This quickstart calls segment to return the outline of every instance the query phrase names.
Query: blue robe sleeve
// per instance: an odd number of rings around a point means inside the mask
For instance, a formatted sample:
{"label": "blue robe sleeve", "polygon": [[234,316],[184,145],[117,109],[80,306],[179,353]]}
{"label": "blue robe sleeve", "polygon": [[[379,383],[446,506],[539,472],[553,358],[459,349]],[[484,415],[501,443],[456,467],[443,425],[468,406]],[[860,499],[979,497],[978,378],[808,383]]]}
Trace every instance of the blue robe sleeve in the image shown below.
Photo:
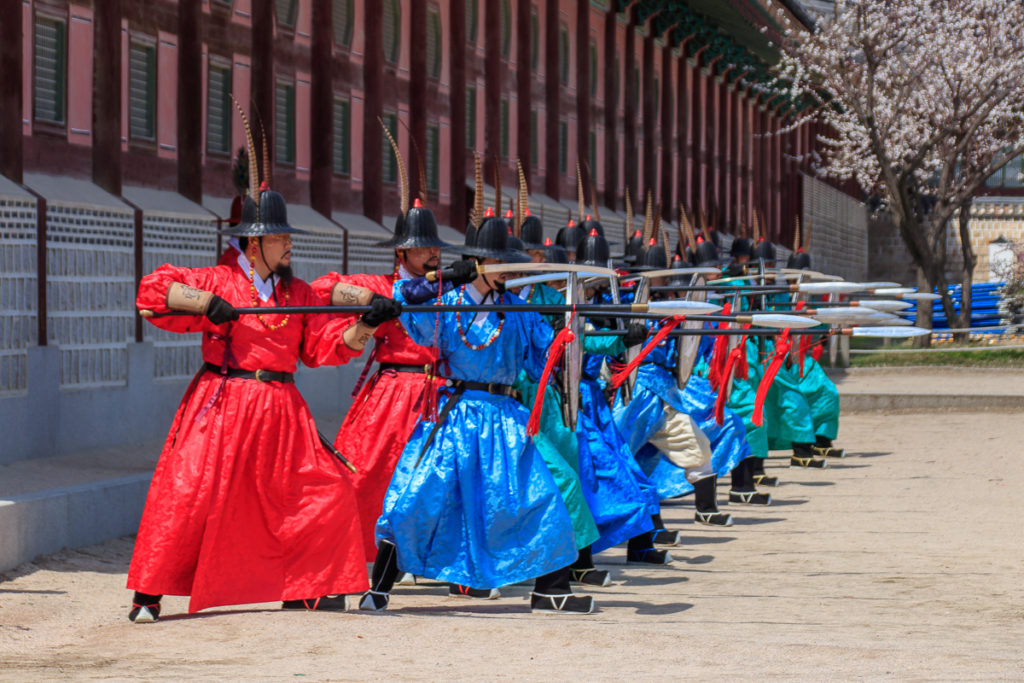
{"label": "blue robe sleeve", "polygon": [[527,341],[523,360],[523,368],[534,382],[538,382],[543,372],[550,348],[554,340],[554,333],[552,327],[537,313],[515,313],[514,315],[521,327],[522,338]]}

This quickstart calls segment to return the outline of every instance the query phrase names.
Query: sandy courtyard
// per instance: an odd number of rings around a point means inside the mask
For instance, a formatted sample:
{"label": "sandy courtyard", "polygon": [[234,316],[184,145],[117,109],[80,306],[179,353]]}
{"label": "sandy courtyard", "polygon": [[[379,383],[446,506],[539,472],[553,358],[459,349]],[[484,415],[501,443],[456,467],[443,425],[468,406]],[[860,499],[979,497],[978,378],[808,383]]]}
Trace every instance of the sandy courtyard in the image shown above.
{"label": "sandy courtyard", "polygon": [[624,548],[608,550],[596,559],[613,572],[614,586],[593,590],[600,612],[590,616],[567,617],[529,614],[526,586],[509,587],[498,601],[468,602],[448,598],[440,585],[396,589],[389,613],[286,613],[266,604],[185,615],[185,598],[166,598],[163,619],[155,625],[133,625],[125,618],[131,594],[123,587],[133,539],[122,539],[41,559],[0,577],[0,679],[21,681],[59,678],[158,679],[313,679],[317,680],[482,678],[553,680],[833,678],[966,679],[1022,679],[1024,673],[1024,424],[1019,414],[845,415],[840,440],[853,454],[822,471],[791,470],[780,452],[767,465],[784,479],[770,508],[731,507],[737,525],[723,530],[693,525],[691,505],[665,507],[665,520],[684,531],[684,546],[671,550],[677,561],[671,567],[650,569],[624,565]]}

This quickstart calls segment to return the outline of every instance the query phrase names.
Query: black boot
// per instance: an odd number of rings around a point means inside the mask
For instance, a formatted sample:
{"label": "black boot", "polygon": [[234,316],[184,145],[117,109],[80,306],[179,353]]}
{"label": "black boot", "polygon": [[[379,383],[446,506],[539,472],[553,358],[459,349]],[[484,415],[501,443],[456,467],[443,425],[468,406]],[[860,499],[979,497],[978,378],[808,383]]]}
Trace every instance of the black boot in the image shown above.
{"label": "black boot", "polygon": [[577,559],[570,568],[571,578],[571,582],[581,584],[604,587],[611,584],[609,571],[603,570],[599,570],[594,567],[591,546],[579,550]]}
{"label": "black boot", "polygon": [[449,597],[466,597],[476,599],[496,599],[500,597],[500,593],[498,589],[479,589],[453,583],[449,583]]}
{"label": "black boot", "polygon": [[387,608],[389,600],[389,594],[399,573],[397,562],[397,552],[394,545],[386,541],[381,541],[378,547],[377,553],[371,575],[371,589],[362,595],[358,609],[372,611],[382,611]]}
{"label": "black boot", "polygon": [[838,448],[834,447],[832,440],[827,437],[820,435],[816,435],[816,441],[812,449],[813,453],[821,457],[845,457],[845,449]]}
{"label": "black boot", "polygon": [[160,602],[163,596],[159,595],[146,594],[136,591],[133,596],[132,603],[132,608],[129,613],[129,619],[134,623],[152,623],[158,620],[160,612]]}
{"label": "black boot", "polygon": [[756,457],[749,458],[752,463],[751,472],[755,485],[762,485],[770,487],[777,487],[779,482],[778,477],[766,475],[764,467],[764,458]]}
{"label": "black boot", "polygon": [[679,531],[666,529],[659,512],[651,516],[653,527],[653,542],[655,545],[670,546],[675,546],[679,545],[681,540]]}
{"label": "black boot", "polygon": [[696,508],[695,521],[706,525],[717,526],[732,526],[732,515],[718,511],[716,496],[717,477],[712,475],[693,482]]}
{"label": "black boot", "polygon": [[827,467],[827,461],[820,457],[816,457],[812,449],[814,443],[798,443],[794,442],[792,445],[793,449],[793,455],[791,456],[790,467],[815,468],[823,468]]}
{"label": "black boot", "polygon": [[771,503],[771,495],[758,492],[754,481],[754,473],[755,461],[761,459],[754,457],[748,457],[741,461],[731,472],[732,482],[729,494],[729,502],[731,503],[766,506]]}
{"label": "black boot", "polygon": [[643,564],[664,565],[670,563],[672,559],[667,550],[655,550],[653,543],[653,532],[646,532],[629,539],[627,546],[627,564]]}
{"label": "black boot", "polygon": [[578,596],[573,594],[570,585],[571,575],[570,568],[567,567],[539,577],[535,581],[535,587],[531,594],[531,612],[552,613],[565,612],[569,613],[588,614],[592,612],[594,607],[593,597],[587,596]]}

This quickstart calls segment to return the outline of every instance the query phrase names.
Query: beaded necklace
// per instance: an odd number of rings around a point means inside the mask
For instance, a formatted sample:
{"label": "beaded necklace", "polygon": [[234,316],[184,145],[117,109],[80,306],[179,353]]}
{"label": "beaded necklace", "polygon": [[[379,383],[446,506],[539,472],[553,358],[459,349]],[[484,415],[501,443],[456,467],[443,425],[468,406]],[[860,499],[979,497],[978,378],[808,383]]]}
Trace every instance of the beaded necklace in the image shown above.
{"label": "beaded necklace", "polygon": [[[253,260],[249,261],[249,274],[251,299],[253,307],[260,307],[260,305],[254,281],[254,267]],[[267,323],[262,314],[257,314],[258,319],[268,330],[275,331],[286,326],[290,319],[290,314],[286,315],[282,321],[276,325]],[[282,285],[284,296],[284,307],[287,307],[290,298],[289,289],[286,283]]]}
{"label": "beaded necklace", "polygon": [[[462,327],[461,313],[457,309],[456,316],[457,330],[462,342],[470,349],[476,351],[484,349],[491,345],[495,341],[502,331],[505,321],[504,317],[501,318],[497,328],[483,344],[477,345],[472,344],[468,339]],[[466,289],[466,285],[461,286],[456,302],[456,306],[462,305]],[[503,294],[497,301],[498,304],[503,303]]]}

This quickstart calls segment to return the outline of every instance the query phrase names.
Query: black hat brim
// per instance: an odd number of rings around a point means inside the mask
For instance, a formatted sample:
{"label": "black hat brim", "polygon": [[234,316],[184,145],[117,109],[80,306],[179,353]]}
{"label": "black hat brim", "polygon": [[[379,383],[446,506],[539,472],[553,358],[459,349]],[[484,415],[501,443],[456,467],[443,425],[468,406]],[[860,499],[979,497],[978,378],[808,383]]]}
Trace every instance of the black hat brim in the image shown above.
{"label": "black hat brim", "polygon": [[453,246],[448,250],[462,255],[480,258],[492,258],[507,263],[527,263],[532,261],[531,257],[526,253],[511,249],[500,250],[469,246]]}
{"label": "black hat brim", "polygon": [[296,228],[284,223],[268,223],[256,222],[258,223],[241,224],[225,228],[221,230],[221,234],[238,237],[253,237],[266,236],[276,234],[311,234],[308,231]]}

